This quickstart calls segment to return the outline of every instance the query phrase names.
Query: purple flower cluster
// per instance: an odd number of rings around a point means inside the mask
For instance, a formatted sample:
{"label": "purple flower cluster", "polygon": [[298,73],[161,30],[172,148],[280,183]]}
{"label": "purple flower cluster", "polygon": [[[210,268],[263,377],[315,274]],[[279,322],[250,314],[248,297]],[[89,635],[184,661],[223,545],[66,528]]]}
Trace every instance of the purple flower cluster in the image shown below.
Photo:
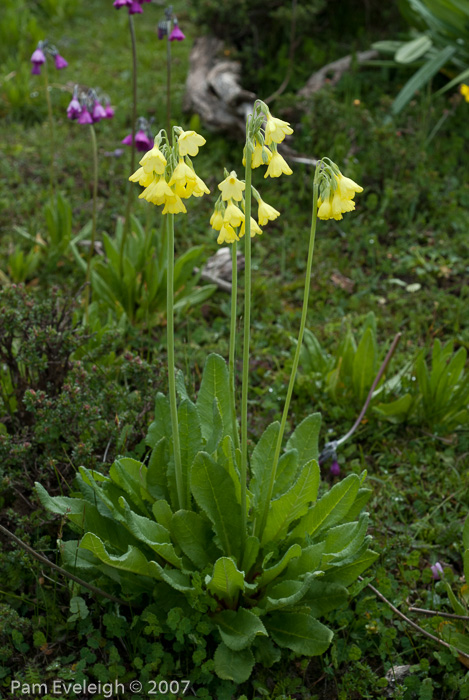
{"label": "purple flower cluster", "polygon": [[68,66],[68,62],[61,56],[56,48],[48,45],[47,41],[40,41],[36,49],[33,53],[31,57],[32,68],[31,73],[38,76],[41,72],[41,67],[46,61],[46,54],[50,54],[54,59],[56,69],[60,70]]}
{"label": "purple flower cluster", "polygon": [[168,36],[169,41],[181,41],[186,38],[179,26],[177,18],[172,13],[172,7],[170,7],[165,9],[165,18],[160,21],[158,25],[158,39],[162,40],[166,36]]}
{"label": "purple flower cluster", "polygon": [[[144,117],[140,117],[137,122],[137,129],[135,135],[135,146],[137,151],[146,152],[152,148],[154,141],[151,134],[151,125]],[[132,145],[132,134],[129,134],[122,140],[122,144],[130,146]]]}
{"label": "purple flower cluster", "polygon": [[74,91],[72,99],[67,108],[67,117],[71,120],[76,120],[80,124],[93,124],[105,119],[111,119],[114,115],[114,111],[108,99],[105,107],[103,107],[94,90],[90,90],[87,95],[79,97],[77,86]]}
{"label": "purple flower cluster", "polygon": [[116,9],[120,9],[127,6],[129,15],[138,14],[144,13],[143,12],[142,4],[145,2],[151,2],[151,0],[114,0],[113,4]]}

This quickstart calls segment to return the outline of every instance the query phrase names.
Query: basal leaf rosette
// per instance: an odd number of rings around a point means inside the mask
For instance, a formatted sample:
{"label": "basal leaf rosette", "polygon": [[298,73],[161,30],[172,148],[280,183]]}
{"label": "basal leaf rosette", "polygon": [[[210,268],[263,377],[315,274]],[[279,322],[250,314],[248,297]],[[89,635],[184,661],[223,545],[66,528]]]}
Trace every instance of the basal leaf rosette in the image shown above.
{"label": "basal leaf rosette", "polygon": [[181,458],[187,492],[185,509],[178,508],[178,495],[174,475],[174,454],[168,398],[158,393],[155,405],[155,419],[145,440],[151,452],[147,464],[130,458],[117,458],[107,475],[81,467],[76,479],[77,493],[72,497],[51,497],[39,483],[36,488],[41,502],[50,511],[68,519],[79,538],[60,543],[64,565],[86,580],[94,580],[132,602],[134,610],[157,596],[156,614],[163,633],[167,622],[164,600],[171,600],[172,607],[189,607],[208,619],[207,634],[216,644],[214,667],[219,678],[240,683],[248,679],[256,662],[269,666],[280,658],[283,648],[307,657],[325,653],[334,634],[319,618],[347,602],[347,588],[378,556],[369,549],[368,515],[362,512],[371,492],[363,486],[365,475],[352,474],[319,495],[318,439],[321,417],[316,413],[303,420],[291,435],[280,459],[265,526],[259,531],[260,516],[265,508],[279,422],[270,424],[250,454],[251,473],[246,494],[247,526],[242,538],[241,493],[239,451],[234,447],[228,370],[224,360],[218,355],[208,356],[196,403],[181,390],[178,413]]}

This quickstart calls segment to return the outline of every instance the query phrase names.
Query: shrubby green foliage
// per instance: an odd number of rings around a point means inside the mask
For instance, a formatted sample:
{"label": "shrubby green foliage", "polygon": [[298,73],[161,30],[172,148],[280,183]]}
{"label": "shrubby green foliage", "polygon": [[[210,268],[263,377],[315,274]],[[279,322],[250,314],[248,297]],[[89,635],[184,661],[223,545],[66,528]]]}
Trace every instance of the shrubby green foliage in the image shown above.
{"label": "shrubby green foliage", "polygon": [[371,493],[363,487],[364,475],[351,474],[319,498],[318,436],[320,421],[318,413],[306,418],[292,434],[280,462],[264,531],[259,530],[261,516],[265,508],[278,423],[271,423],[252,452],[248,500],[249,512],[246,532],[241,521],[241,487],[238,466],[239,453],[233,444],[228,372],[222,357],[213,354],[208,358],[196,404],[189,399],[179,376],[180,402],[178,412],[186,509],[179,509],[175,478],[169,404],[162,394],[156,395],[155,418],[146,440],[153,450],[147,465],[131,459],[117,459],[107,475],[81,467],[76,482],[81,495],[51,498],[38,483],[37,493],[48,510],[67,517],[81,537],[61,544],[64,561],[85,576],[118,583],[124,595],[134,598],[143,594],[156,596],[155,617],[158,625],[164,624],[166,608],[192,608],[208,615],[205,632],[218,643],[213,658],[218,677],[240,683],[249,678],[255,661],[268,666],[279,659],[282,648],[307,656],[321,655],[330,645],[333,632],[316,619],[347,601],[347,588],[378,556],[369,549],[368,516],[361,512]]}

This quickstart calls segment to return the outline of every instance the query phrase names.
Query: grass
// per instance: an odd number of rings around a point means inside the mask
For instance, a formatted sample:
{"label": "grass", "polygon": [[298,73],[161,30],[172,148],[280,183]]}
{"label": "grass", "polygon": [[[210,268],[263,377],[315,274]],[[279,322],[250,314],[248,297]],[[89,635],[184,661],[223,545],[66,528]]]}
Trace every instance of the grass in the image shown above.
{"label": "grass", "polygon": [[[273,111],[297,124],[293,145],[300,152],[319,157],[327,154],[365,188],[353,216],[319,224],[308,325],[326,348],[335,347],[349,322],[358,329],[370,310],[377,315],[379,340],[384,350],[398,330],[404,333],[399,352],[400,363],[410,361],[421,348],[430,348],[436,338],[469,349],[467,238],[469,211],[467,105],[462,99],[421,95],[394,121],[386,121],[391,99],[406,77],[387,68],[365,68],[346,74],[336,88],[325,87],[303,110],[290,95],[280,98]],[[364,581],[355,585],[350,606],[327,616],[336,634],[330,650],[319,659],[287,658],[268,670],[258,667],[251,685],[233,691],[232,697],[347,699],[384,697],[391,667],[409,665],[409,676],[395,684],[392,698],[449,700],[469,697],[468,669],[456,656],[405,626],[365,585],[369,580],[396,606],[405,611],[408,605],[448,611],[445,582],[432,580],[430,567],[437,559],[447,567],[445,576],[456,591],[462,584],[462,527],[469,508],[469,434],[467,428],[449,432],[418,426],[396,426],[381,422],[370,411],[354,437],[338,455],[343,474],[367,469],[373,494],[369,507],[378,561]],[[0,648],[6,655],[0,670],[0,692],[8,699],[11,678],[33,683],[56,677],[101,680],[138,678],[141,671],[179,674],[198,658],[154,642],[150,628],[139,641],[132,631],[132,617],[107,602],[100,604],[39,565],[4,538],[0,551]],[[71,67],[54,76],[52,98],[55,117],[57,187],[71,201],[75,234],[91,217],[91,156],[84,128],[65,119],[65,111],[74,83],[101,87],[117,110],[114,121],[97,124],[99,156],[98,234],[113,233],[116,220],[124,211],[130,155],[110,156],[130,129],[130,48],[126,11],[115,12],[105,2],[80,3],[71,19],[52,18],[46,30]],[[22,463],[58,493],[70,489],[74,472],[85,459],[102,461],[104,470],[118,451],[141,456],[155,389],[155,365],[165,356],[164,318],[149,331],[133,328],[117,333],[113,346],[93,359],[105,379],[94,389],[122,414],[109,455],[98,431],[111,430],[112,410],[88,434],[82,424],[59,449],[32,431],[19,435],[2,477],[0,522],[54,561],[57,535],[64,524],[46,517],[31,492],[31,474],[24,474]],[[252,362],[253,390],[250,399],[250,435],[253,440],[278,415],[285,395],[292,345],[299,324],[311,202],[311,170],[298,164],[292,177],[273,182],[253,182],[283,214],[254,243]],[[17,119],[22,110],[13,109],[0,137],[2,190],[0,194],[2,273],[11,275],[8,258],[17,245],[26,253],[30,246],[14,232],[17,225],[46,239],[42,206],[48,199],[49,135],[41,83],[31,76],[32,107],[26,122]],[[228,356],[229,297],[219,291],[199,308],[193,308],[177,321],[177,365],[183,368],[191,395],[197,391],[206,354],[213,350]],[[165,46],[154,34],[161,8],[152,4],[136,22],[139,64],[139,114],[154,118],[156,132],[164,122]],[[323,414],[322,443],[347,432],[360,408],[336,404],[310,377],[300,374],[289,419],[293,426],[313,408]],[[241,171],[241,145],[222,136],[206,134],[208,143],[198,159],[198,172],[214,193],[225,168]],[[173,46],[173,113],[175,122],[196,126],[198,117],[181,113],[191,42],[199,31],[181,2],[174,7],[188,40]],[[193,204],[191,214],[177,221],[177,250],[204,243],[207,257],[216,251],[215,234],[208,229],[213,196]],[[33,297],[49,293],[53,281],[68,299],[77,294],[84,278],[70,255],[47,280],[39,270],[25,279]],[[350,50],[324,13],[325,37],[316,37],[316,61],[335,58]],[[156,225],[159,215],[143,202],[135,201],[135,214],[147,225]],[[149,362],[138,375],[131,360],[123,359],[129,351]],[[451,114],[436,135],[429,140],[444,109]],[[437,634],[440,621],[420,619],[421,625]],[[129,396],[137,390],[139,411],[132,411]],[[24,444],[33,441],[37,448],[34,461]],[[324,467],[324,487],[333,479]],[[164,391],[164,379],[158,378],[157,388]],[[84,355],[86,372],[93,365]]]}

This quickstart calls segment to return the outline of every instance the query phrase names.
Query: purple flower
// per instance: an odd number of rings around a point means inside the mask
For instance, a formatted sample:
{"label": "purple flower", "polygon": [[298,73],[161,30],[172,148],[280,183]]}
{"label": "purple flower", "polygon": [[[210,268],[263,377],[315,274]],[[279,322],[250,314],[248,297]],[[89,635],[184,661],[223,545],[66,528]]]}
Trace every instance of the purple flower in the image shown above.
{"label": "purple flower", "polygon": [[105,109],[102,106],[99,101],[95,101],[94,104],[92,112],[92,118],[94,123],[98,123],[101,119],[105,119],[107,118]]}
{"label": "purple flower", "polygon": [[144,131],[140,129],[135,136],[135,143],[137,151],[145,152],[151,149],[152,145],[151,141],[147,135]]}
{"label": "purple flower", "polygon": [[132,4],[132,0],[115,0],[113,4],[113,5],[116,9],[120,9],[120,8],[125,6],[129,6]]}
{"label": "purple flower", "polygon": [[86,106],[84,106],[77,120],[79,124],[93,124],[93,119]]}
{"label": "purple flower", "polygon": [[77,119],[81,113],[82,108],[78,100],[75,95],[69,104],[67,108],[67,117],[72,120]]}
{"label": "purple flower", "polygon": [[434,565],[431,566],[432,576],[434,580],[438,580],[444,575],[444,571],[442,566],[440,562],[437,561]]}
{"label": "purple flower", "polygon": [[335,477],[340,475],[340,467],[338,462],[335,458],[331,464],[330,471],[331,475]]}
{"label": "purple flower", "polygon": [[68,67],[68,63],[60,54],[56,53],[54,57],[55,65],[56,69],[60,70],[61,69]]}
{"label": "purple flower", "polygon": [[42,42],[41,42],[33,53],[31,57],[32,69],[32,74],[36,75],[40,75],[40,66],[45,63],[46,59],[45,55],[41,47]]}
{"label": "purple flower", "polygon": [[169,41],[175,41],[173,40],[181,41],[185,39],[185,36],[179,27],[178,22],[176,18],[174,18],[174,26],[169,37]]}
{"label": "purple flower", "polygon": [[122,144],[131,146],[133,142],[132,138],[132,134],[130,134],[124,138],[121,142]]}
{"label": "purple flower", "polygon": [[113,118],[115,113],[109,102],[108,102],[105,108],[105,118],[110,119],[112,119]]}
{"label": "purple flower", "polygon": [[130,6],[128,11],[130,15],[143,13],[143,9],[140,3],[136,0],[134,0]]}

